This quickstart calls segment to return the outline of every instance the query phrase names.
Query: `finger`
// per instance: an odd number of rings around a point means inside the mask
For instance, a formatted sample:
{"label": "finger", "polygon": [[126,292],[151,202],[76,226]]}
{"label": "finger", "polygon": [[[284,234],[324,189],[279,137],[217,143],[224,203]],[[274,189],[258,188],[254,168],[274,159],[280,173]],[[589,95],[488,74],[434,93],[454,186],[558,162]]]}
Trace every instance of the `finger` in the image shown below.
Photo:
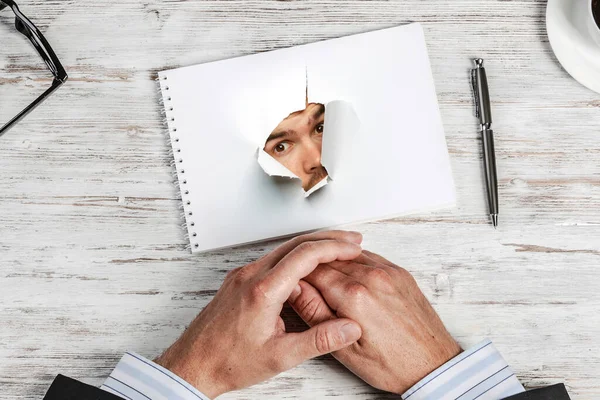
{"label": "finger", "polygon": [[365,250],[363,250],[363,254],[367,256],[368,258],[392,268],[396,269],[400,269],[402,268],[381,256],[375,253]]}
{"label": "finger", "polygon": [[[362,254],[355,259],[351,261],[334,261],[327,264],[327,265],[336,270],[342,273],[357,279],[363,278],[367,272],[376,268],[380,268],[381,264],[367,259],[367,257]],[[366,263],[370,263],[372,265],[364,264]],[[387,266],[384,268],[388,268]]]}
{"label": "finger", "polygon": [[358,263],[364,264],[370,266],[379,266],[382,264],[381,263],[368,256],[365,251],[364,249],[360,256],[355,259],[354,261]]}
{"label": "finger", "polygon": [[396,277],[400,270],[399,267],[394,268],[369,258],[364,253],[352,261],[336,261],[328,263],[329,266],[343,273],[356,279],[356,280],[365,284],[370,281],[372,281],[374,277],[380,277],[387,280],[386,274],[390,277]]}
{"label": "finger", "polygon": [[328,305],[318,290],[308,283],[301,280],[290,296],[288,300],[289,303],[299,316],[311,327],[323,322],[336,318],[335,314]]}
{"label": "finger", "polygon": [[312,273],[304,278],[304,280],[314,287],[321,295],[325,300],[330,308],[337,311],[341,308],[344,302],[347,297],[346,288],[351,281],[355,281],[356,280],[326,264],[321,264]]}
{"label": "finger", "polygon": [[270,298],[283,304],[288,298],[299,281],[314,270],[319,264],[326,263],[336,260],[350,260],[361,254],[362,248],[357,244],[345,241],[333,240],[319,240],[321,241],[308,242],[302,243],[284,257],[276,266],[272,268],[262,280],[261,285],[261,290]]}
{"label": "finger", "polygon": [[300,364],[304,361],[315,357],[340,350],[354,343],[361,337],[362,333],[360,325],[352,320],[344,318],[340,318],[321,323],[301,333],[289,333],[278,339],[279,354],[285,354],[289,357],[286,366],[288,369]]}
{"label": "finger", "polygon": [[[359,263],[376,268],[380,268],[386,270],[386,272],[394,274],[397,271],[401,270],[401,268],[385,259],[377,254],[373,253],[363,250],[362,254],[353,261]],[[376,258],[372,258],[371,255],[378,257]],[[386,261],[386,263],[380,262],[382,261]]]}
{"label": "finger", "polygon": [[328,240],[336,240],[345,241],[358,244],[362,243],[362,235],[358,232],[352,231],[332,230],[330,231],[325,231],[312,233],[298,236],[284,243],[271,252],[260,259],[259,261],[269,269],[275,265],[289,253],[302,243],[311,241]]}

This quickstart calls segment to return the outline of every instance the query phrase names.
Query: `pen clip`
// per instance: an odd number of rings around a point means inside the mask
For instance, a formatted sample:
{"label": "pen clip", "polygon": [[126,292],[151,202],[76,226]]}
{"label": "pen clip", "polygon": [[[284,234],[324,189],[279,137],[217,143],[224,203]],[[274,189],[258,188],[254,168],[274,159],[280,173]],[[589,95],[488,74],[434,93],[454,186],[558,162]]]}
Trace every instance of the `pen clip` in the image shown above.
{"label": "pen clip", "polygon": [[475,105],[475,114],[476,118],[480,118],[481,113],[480,106],[478,91],[477,78],[476,73],[476,69],[471,69],[471,84],[473,92],[474,99]]}

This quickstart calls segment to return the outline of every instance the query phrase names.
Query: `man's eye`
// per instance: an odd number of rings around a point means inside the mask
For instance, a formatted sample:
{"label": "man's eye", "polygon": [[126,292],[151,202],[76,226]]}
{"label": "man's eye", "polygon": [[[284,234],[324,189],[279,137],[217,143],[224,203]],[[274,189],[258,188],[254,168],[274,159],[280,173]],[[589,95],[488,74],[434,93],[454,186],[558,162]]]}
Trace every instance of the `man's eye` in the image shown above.
{"label": "man's eye", "polygon": [[281,142],[274,147],[274,151],[277,153],[282,153],[286,151],[290,146],[290,144],[286,142]]}
{"label": "man's eye", "polygon": [[324,129],[324,125],[325,124],[321,123],[317,125],[315,129],[317,133],[322,134]]}

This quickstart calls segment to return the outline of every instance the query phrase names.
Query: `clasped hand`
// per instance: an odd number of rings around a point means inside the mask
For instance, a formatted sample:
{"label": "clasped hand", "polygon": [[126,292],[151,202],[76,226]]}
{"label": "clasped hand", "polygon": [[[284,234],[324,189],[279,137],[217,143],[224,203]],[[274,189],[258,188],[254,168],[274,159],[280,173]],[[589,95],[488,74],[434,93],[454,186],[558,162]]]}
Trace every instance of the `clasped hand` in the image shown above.
{"label": "clasped hand", "polygon": [[[461,351],[409,273],[378,255],[361,249],[362,236],[357,232],[331,231],[299,236],[285,243],[259,260],[231,271],[212,301],[204,308],[178,340],[154,361],[187,381],[211,398],[264,381],[313,357],[330,353],[351,371],[376,388],[401,394],[425,376]],[[301,333],[287,333],[280,313],[286,300],[311,328]]]}

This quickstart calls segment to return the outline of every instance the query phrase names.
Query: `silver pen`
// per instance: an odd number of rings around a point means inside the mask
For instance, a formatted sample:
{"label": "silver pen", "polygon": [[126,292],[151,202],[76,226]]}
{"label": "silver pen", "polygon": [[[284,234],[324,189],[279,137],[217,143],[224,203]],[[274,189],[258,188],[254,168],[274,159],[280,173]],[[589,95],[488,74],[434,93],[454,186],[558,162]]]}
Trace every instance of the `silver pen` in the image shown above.
{"label": "silver pen", "polygon": [[471,70],[472,85],[475,98],[476,115],[480,123],[480,129],[482,134],[484,167],[485,171],[488,202],[489,206],[489,212],[495,229],[498,224],[498,213],[499,209],[498,198],[498,187],[494,145],[492,125],[491,106],[486,73],[483,64],[484,60],[479,58],[474,60],[475,64],[475,68]]}

